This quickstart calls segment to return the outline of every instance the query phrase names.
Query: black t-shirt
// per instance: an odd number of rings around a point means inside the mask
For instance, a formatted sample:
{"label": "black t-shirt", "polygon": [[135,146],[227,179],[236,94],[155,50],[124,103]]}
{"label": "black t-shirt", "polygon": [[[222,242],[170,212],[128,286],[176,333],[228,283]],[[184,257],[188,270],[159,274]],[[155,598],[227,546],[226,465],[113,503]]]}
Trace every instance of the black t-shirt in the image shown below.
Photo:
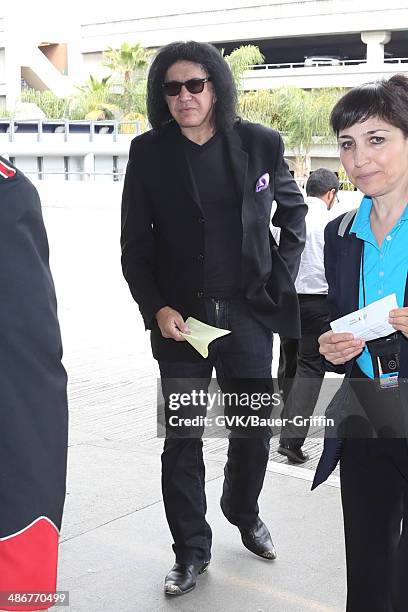
{"label": "black t-shirt", "polygon": [[242,232],[241,209],[234,183],[230,164],[224,140],[221,133],[217,133],[203,145],[199,145],[183,136],[184,145],[187,159],[198,198],[203,212],[205,233],[203,260],[204,270],[204,293],[206,297],[225,299],[233,298],[241,295],[241,262]]}

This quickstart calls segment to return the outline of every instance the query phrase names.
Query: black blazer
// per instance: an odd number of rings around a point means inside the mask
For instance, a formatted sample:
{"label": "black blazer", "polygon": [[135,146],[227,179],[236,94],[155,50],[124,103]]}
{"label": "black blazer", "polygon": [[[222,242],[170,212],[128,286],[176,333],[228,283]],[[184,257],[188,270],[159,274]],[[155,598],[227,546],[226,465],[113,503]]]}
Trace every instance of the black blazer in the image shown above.
{"label": "black blazer", "polygon": [[[159,130],[152,130],[137,137],[132,141],[124,186],[122,205],[122,268],[132,294],[139,306],[146,328],[151,329],[153,355],[159,359],[174,361],[196,361],[203,358],[188,344],[162,338],[154,316],[161,307],[168,305],[179,311],[183,317],[193,316],[206,321],[203,298],[203,286],[204,218],[189,175],[179,128],[173,121]],[[283,142],[277,131],[239,120],[225,136],[233,174],[242,209],[243,240],[242,245],[242,283],[243,291],[254,317],[270,329],[290,337],[298,337],[300,332],[298,303],[293,281],[296,275],[305,238],[305,217],[307,208],[283,157]],[[272,223],[282,228],[279,249],[269,231],[271,207],[274,198],[278,204]],[[258,178],[266,172],[270,175],[269,188],[256,194],[255,187]]]}
{"label": "black blazer", "polygon": [[[363,241],[354,234],[348,234],[352,221],[350,223],[343,237],[338,235],[339,226],[344,216],[343,214],[326,225],[324,256],[326,278],[329,286],[328,295],[328,304],[331,321],[356,310],[359,308],[359,290],[361,254]],[[330,474],[335,468],[341,456],[342,444],[342,439],[326,437],[323,453],[318,464],[312,488],[316,487],[327,479]],[[406,420],[408,426],[408,339],[401,334],[401,346],[399,380],[400,396],[404,407]],[[335,366],[326,361],[327,369],[339,373],[344,373],[349,379],[355,360],[354,358],[343,365]],[[341,410],[342,396],[334,406],[334,412],[330,416],[336,417]],[[405,289],[404,306],[408,306],[408,275]]]}

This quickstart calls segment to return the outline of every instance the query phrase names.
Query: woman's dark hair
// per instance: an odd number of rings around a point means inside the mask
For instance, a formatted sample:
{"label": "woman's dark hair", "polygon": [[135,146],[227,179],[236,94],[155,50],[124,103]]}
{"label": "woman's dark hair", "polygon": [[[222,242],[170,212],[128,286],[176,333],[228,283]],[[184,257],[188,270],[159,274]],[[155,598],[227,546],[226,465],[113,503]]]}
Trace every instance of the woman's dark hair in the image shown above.
{"label": "woman's dark hair", "polygon": [[400,74],[396,74],[389,79],[384,79],[353,88],[344,95],[336,104],[331,112],[330,121],[333,130],[338,137],[340,131],[353,125],[362,122],[371,117],[377,116],[392,125],[401,129],[405,136],[408,137],[408,78]]}
{"label": "woman's dark hair", "polygon": [[189,41],[171,43],[160,49],[152,63],[148,74],[147,93],[147,109],[149,121],[153,128],[158,128],[171,120],[172,118],[163,94],[162,87],[167,70],[178,61],[188,61],[200,64],[210,77],[217,99],[214,107],[215,125],[218,130],[224,130],[232,127],[236,120],[236,112],[237,94],[235,84],[229,66],[215,47],[206,43]]}

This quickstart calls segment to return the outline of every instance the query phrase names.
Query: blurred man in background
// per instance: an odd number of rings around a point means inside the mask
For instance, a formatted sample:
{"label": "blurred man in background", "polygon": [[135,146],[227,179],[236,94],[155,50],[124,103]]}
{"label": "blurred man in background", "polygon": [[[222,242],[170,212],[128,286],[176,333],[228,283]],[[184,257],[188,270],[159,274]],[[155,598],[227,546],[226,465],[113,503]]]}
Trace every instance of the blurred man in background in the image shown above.
{"label": "blurred man in background", "polygon": [[[328,289],[324,267],[324,231],[327,224],[333,217],[329,212],[336,202],[339,182],[335,173],[325,168],[320,168],[311,173],[306,184],[308,211],[306,218],[306,243],[295,284],[299,299],[301,318],[301,337],[300,341],[291,338],[281,337],[281,349],[278,379],[284,402],[282,417],[291,420],[298,415],[306,419],[312,415],[317,401],[324,376],[324,370],[319,349],[318,338],[323,328],[328,321],[327,293]],[[303,463],[310,457],[302,451],[302,447],[308,431],[308,425],[298,426],[289,422],[282,429],[278,452],[287,457],[290,462]]]}

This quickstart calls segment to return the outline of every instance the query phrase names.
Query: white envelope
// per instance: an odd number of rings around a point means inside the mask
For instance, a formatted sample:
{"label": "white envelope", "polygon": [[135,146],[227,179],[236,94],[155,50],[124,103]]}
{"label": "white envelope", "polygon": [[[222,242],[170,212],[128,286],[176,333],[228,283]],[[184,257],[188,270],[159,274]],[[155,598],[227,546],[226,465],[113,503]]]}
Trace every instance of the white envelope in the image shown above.
{"label": "white envelope", "polygon": [[398,308],[396,294],[393,293],[372,303],[367,306],[335,320],[330,323],[332,330],[337,333],[352,333],[356,338],[368,341],[387,336],[396,331],[388,321],[390,310]]}

